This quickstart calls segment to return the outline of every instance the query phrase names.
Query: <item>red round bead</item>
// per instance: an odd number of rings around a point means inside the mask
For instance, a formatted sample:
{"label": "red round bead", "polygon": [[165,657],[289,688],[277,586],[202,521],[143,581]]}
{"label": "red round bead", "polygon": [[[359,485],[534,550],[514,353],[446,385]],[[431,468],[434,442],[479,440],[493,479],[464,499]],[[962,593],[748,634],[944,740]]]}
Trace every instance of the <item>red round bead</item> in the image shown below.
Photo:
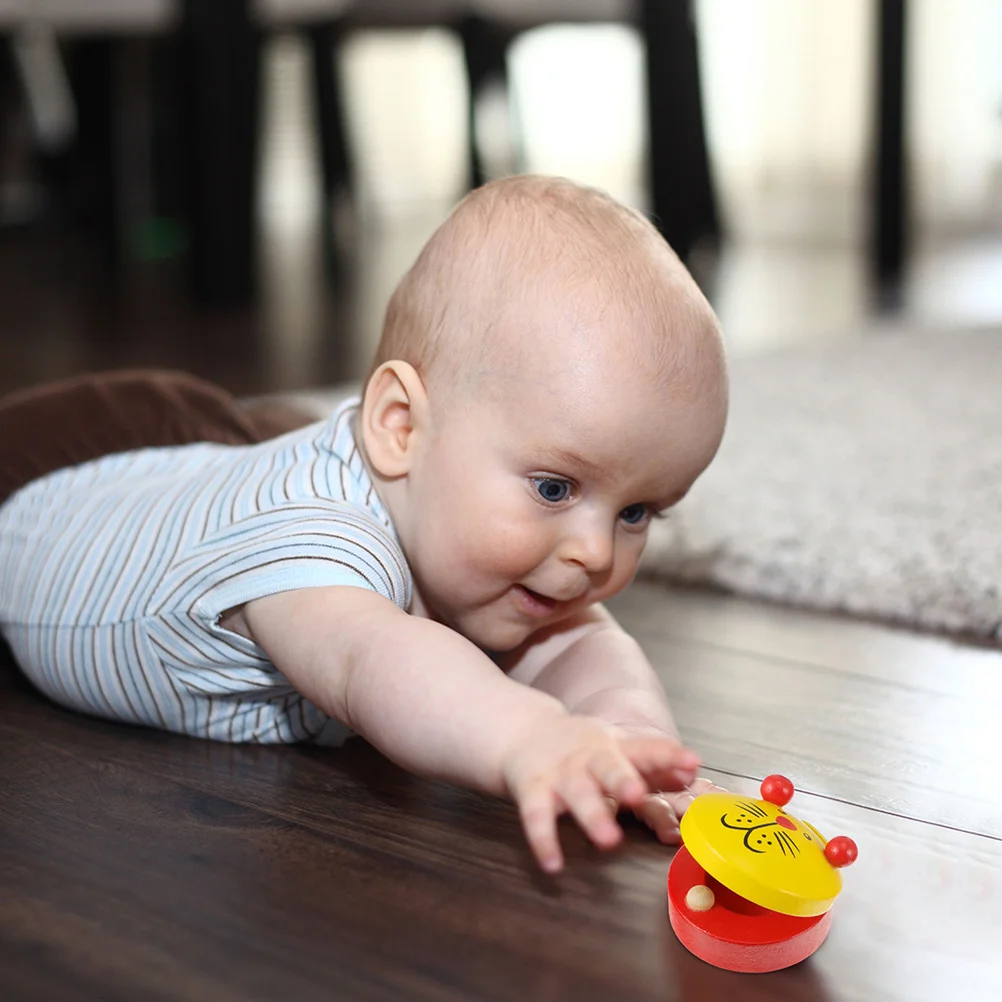
{"label": "red round bead", "polygon": [[846,836],[837,836],[828,841],[825,847],[824,853],[827,860],[833,867],[838,868],[850,865],[858,858],[858,849],[856,843],[850,838]]}
{"label": "red round bead", "polygon": [[792,798],[794,794],[794,787],[791,781],[782,775],[774,774],[765,778],[761,785],[761,799],[780,807],[785,806]]}

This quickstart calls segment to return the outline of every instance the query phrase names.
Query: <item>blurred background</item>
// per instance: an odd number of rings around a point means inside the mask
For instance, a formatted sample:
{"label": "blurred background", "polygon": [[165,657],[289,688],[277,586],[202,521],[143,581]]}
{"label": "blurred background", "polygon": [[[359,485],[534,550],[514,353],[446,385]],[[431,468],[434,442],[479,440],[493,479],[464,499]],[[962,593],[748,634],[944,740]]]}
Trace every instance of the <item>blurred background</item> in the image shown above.
{"label": "blurred background", "polygon": [[430,233],[471,185],[514,171],[552,172],[595,184],[652,214],[710,295],[734,352],[877,335],[888,327],[943,331],[1002,324],[1002,2],[994,0],[337,0],[0,0],[0,392],[98,367],[182,367],[245,394],[325,385],[362,375],[378,335],[387,296]]}

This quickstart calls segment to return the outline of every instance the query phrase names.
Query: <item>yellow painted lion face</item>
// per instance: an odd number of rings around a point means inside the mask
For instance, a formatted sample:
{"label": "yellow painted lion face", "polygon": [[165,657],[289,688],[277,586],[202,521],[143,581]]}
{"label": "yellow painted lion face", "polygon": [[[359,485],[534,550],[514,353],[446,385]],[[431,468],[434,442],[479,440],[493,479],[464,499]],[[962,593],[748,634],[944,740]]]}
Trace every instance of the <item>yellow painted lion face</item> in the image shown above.
{"label": "yellow painted lion face", "polygon": [[792,783],[778,776],[770,779],[781,780],[785,790],[779,792],[763,783],[763,791],[779,803],[726,793],[711,793],[695,798],[681,821],[682,840],[691,855],[710,876],[734,893],[762,907],[791,915],[814,916],[827,910],[842,887],[838,868],[855,860],[856,848],[852,840],[844,837],[832,840],[831,849],[825,837],[813,826],[782,809],[793,794]]}

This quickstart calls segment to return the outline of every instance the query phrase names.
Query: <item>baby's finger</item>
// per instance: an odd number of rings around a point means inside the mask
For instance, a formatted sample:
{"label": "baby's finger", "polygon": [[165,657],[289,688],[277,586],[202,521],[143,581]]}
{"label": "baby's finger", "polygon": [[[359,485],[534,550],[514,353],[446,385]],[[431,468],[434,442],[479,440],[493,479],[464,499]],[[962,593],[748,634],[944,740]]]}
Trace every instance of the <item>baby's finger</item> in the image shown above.
{"label": "baby's finger", "polygon": [[649,792],[647,784],[632,763],[617,750],[616,752],[603,751],[594,755],[588,765],[592,775],[602,788],[603,794],[613,798],[618,804],[629,807],[637,806]]}
{"label": "baby's finger", "polygon": [[678,743],[662,739],[637,738],[624,740],[621,746],[623,751],[653,789],[682,789],[695,779],[700,760],[696,754]]}
{"label": "baby's finger", "polygon": [[517,797],[522,825],[529,845],[542,870],[551,873],[559,872],[563,865],[563,857],[558,838],[556,821],[558,812],[554,794],[548,784],[537,782]]}
{"label": "baby's finger", "polygon": [[671,792],[681,790],[690,787],[696,777],[696,769],[655,769],[649,770],[640,769],[649,788],[653,792]]}
{"label": "baby's finger", "polygon": [[697,777],[688,787],[689,791],[695,796],[699,796],[705,793],[713,793],[726,792],[723,788],[717,785],[711,780],[705,777]]}
{"label": "baby's finger", "polygon": [[667,800],[663,795],[654,795],[647,798],[641,807],[636,810],[637,816],[652,829],[661,842],[667,844],[677,844],[680,840],[680,819],[674,805]]}
{"label": "baby's finger", "polygon": [[575,773],[558,786],[558,791],[567,809],[594,844],[603,849],[611,849],[620,842],[622,831],[615,819],[615,809],[610,804],[602,790],[588,773]]}

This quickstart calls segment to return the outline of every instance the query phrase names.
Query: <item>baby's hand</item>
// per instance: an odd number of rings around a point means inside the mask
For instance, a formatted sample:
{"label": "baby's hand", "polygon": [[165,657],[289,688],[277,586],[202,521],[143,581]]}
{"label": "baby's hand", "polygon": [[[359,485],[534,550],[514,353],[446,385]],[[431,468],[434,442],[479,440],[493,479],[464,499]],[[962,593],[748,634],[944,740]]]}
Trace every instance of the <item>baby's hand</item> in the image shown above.
{"label": "baby's hand", "polygon": [[685,789],[675,792],[658,792],[645,797],[641,804],[633,807],[635,815],[652,829],[662,843],[673,845],[680,843],[680,822],[683,815],[696,796],[706,793],[724,791],[708,779],[699,777]]}
{"label": "baby's hand", "polygon": [[639,810],[650,792],[681,789],[694,780],[698,757],[668,737],[622,737],[616,727],[590,717],[570,716],[550,718],[527,735],[504,761],[502,767],[507,789],[518,805],[527,840],[542,869],[553,873],[562,869],[563,861],[555,824],[559,815],[568,811],[599,848],[610,849],[619,843],[623,833],[615,818],[617,804]]}

